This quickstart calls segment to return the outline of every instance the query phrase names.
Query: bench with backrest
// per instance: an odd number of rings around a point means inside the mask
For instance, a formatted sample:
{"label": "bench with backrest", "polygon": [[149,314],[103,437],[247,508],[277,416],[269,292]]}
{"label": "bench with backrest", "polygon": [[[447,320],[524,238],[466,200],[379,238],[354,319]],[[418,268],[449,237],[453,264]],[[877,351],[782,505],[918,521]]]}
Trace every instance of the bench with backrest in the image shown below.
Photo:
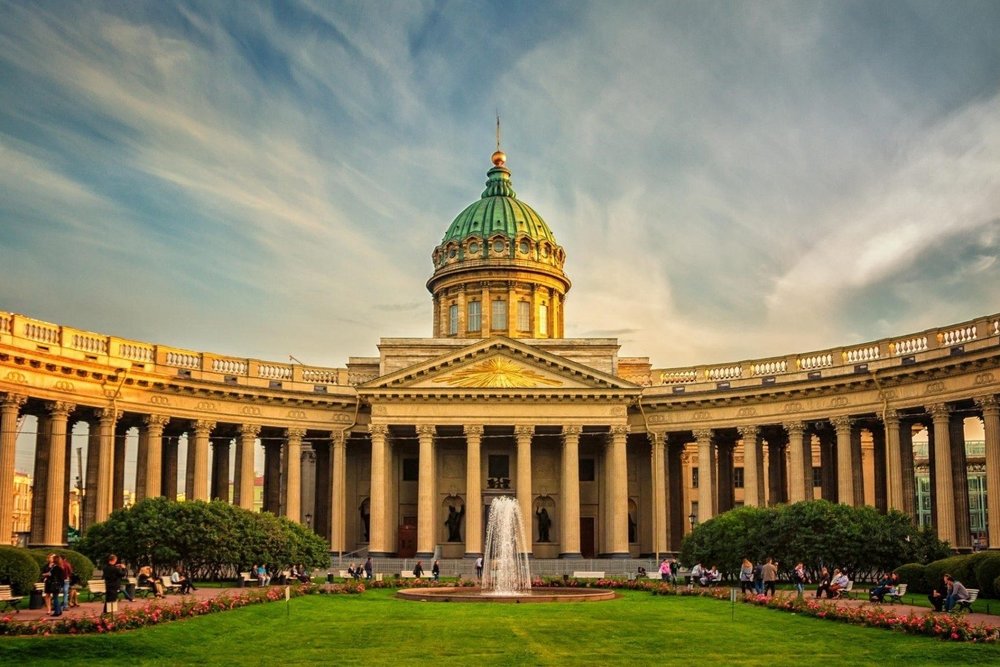
{"label": "bench with backrest", "polygon": [[606,576],[604,571],[574,571],[572,576],[577,579],[602,579]]}
{"label": "bench with backrest", "polygon": [[90,579],[87,583],[87,590],[90,596],[90,601],[94,601],[99,594],[103,600],[106,593],[106,587],[103,579]]}
{"label": "bench with backrest", "polygon": [[885,597],[887,598],[890,603],[901,603],[907,591],[908,584],[902,583],[896,586],[887,593]]}
{"label": "bench with backrest", "polygon": [[660,573],[657,569],[656,571],[650,571],[645,574],[645,577],[652,580],[659,580],[662,578]]}
{"label": "bench with backrest", "polygon": [[248,571],[244,572],[240,572],[240,583],[241,587],[247,587],[255,585],[259,585],[259,580],[256,575]]}
{"label": "bench with backrest", "polygon": [[972,604],[978,599],[979,589],[971,589],[971,588],[967,590],[969,596],[969,600],[960,600],[956,602],[955,609],[971,612]]}
{"label": "bench with backrest", "polygon": [[3,605],[3,609],[13,609],[15,613],[19,613],[20,609],[18,608],[23,598],[22,596],[13,596],[11,585],[0,585],[0,605]]}
{"label": "bench with backrest", "polygon": [[837,591],[837,594],[834,599],[851,598],[854,584],[854,580],[848,580],[847,586],[844,588]]}
{"label": "bench with backrest", "polygon": [[419,578],[411,571],[401,571],[399,577],[405,579],[414,579]]}
{"label": "bench with backrest", "polygon": [[180,592],[180,585],[175,583],[171,581],[170,577],[165,575],[160,575],[160,581],[164,589],[164,593],[176,592]]}

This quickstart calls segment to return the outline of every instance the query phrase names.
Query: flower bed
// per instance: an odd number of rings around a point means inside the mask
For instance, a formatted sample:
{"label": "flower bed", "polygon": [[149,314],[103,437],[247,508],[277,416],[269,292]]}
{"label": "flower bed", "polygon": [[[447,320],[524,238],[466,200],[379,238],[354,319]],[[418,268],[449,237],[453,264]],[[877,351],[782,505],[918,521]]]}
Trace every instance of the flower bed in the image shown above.
{"label": "flower bed", "polygon": [[975,626],[960,614],[945,614],[929,612],[921,614],[913,613],[902,615],[879,605],[867,605],[861,606],[839,605],[832,601],[802,600],[791,597],[768,597],[761,595],[747,595],[744,601],[751,604],[821,618],[841,621],[853,624],[888,629],[909,634],[931,636],[951,641],[992,642],[1000,641],[1000,629],[980,624]]}
{"label": "flower bed", "polygon": [[[285,586],[275,586],[261,589],[244,589],[234,594],[226,592],[212,598],[201,599],[187,598],[174,602],[158,603],[138,608],[125,607],[113,615],[98,615],[29,621],[19,621],[9,614],[0,618],[0,636],[21,635],[35,635],[104,633],[135,629],[172,621],[258,604],[283,600],[285,596]],[[360,593],[364,591],[364,585],[327,584],[319,586],[307,584],[289,586],[290,597],[296,597],[308,594],[343,594]]]}

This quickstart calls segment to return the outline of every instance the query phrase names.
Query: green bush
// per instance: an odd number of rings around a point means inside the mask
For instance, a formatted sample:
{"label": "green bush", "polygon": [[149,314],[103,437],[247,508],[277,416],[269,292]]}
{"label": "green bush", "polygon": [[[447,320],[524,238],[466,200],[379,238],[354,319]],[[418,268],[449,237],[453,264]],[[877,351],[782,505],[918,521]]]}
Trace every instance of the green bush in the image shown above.
{"label": "green bush", "polygon": [[40,567],[45,565],[48,553],[55,553],[69,560],[74,571],[83,583],[93,577],[95,567],[93,562],[89,558],[83,554],[69,549],[55,548],[57,549],[34,549],[30,551],[31,555],[37,558],[41,558],[40,563]]}
{"label": "green bush", "polygon": [[965,582],[961,576],[967,556],[957,555],[935,561],[927,565],[925,571],[925,579],[928,590],[936,589],[940,590],[942,585],[943,575],[947,573],[950,574],[964,584]]}
{"label": "green bush", "polygon": [[35,558],[25,549],[9,546],[0,546],[0,583],[10,584],[15,595],[29,595],[35,583],[40,579],[41,571]]}
{"label": "green bush", "polygon": [[1000,574],[1000,553],[994,552],[983,552],[984,557],[978,560],[975,566],[975,574],[981,597],[997,598],[1000,597],[1000,587],[997,587],[996,582]]}
{"label": "green bush", "polygon": [[40,572],[44,569],[47,564],[47,556],[49,552],[43,550],[33,549],[27,551],[28,555],[32,557],[38,566]]}
{"label": "green bush", "polygon": [[908,585],[908,592],[917,593],[929,593],[925,576],[926,566],[919,563],[910,563],[901,566],[895,570],[899,577],[900,583],[904,583]]}

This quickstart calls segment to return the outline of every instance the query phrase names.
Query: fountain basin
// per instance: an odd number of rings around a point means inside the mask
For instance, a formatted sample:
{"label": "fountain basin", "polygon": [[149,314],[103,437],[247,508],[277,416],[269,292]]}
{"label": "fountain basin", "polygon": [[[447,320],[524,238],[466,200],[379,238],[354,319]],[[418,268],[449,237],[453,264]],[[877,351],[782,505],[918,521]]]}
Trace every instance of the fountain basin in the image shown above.
{"label": "fountain basin", "polygon": [[421,588],[401,589],[395,594],[398,598],[418,601],[447,602],[526,603],[583,602],[610,600],[616,597],[615,591],[603,589],[573,588],[538,588],[512,594],[498,595],[483,592],[479,587],[437,587],[435,588]]}

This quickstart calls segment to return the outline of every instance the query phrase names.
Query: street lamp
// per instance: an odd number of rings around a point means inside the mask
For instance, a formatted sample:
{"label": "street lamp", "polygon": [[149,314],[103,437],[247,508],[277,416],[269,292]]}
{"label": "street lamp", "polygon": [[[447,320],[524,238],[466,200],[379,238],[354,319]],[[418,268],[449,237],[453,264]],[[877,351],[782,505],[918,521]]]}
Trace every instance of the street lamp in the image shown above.
{"label": "street lamp", "polygon": [[696,514],[692,512],[688,517],[691,527],[692,531],[693,531],[695,527],[697,522],[697,518]]}
{"label": "street lamp", "polygon": [[307,528],[311,529],[312,515],[311,513],[307,513],[305,516],[305,520],[306,522]]}

